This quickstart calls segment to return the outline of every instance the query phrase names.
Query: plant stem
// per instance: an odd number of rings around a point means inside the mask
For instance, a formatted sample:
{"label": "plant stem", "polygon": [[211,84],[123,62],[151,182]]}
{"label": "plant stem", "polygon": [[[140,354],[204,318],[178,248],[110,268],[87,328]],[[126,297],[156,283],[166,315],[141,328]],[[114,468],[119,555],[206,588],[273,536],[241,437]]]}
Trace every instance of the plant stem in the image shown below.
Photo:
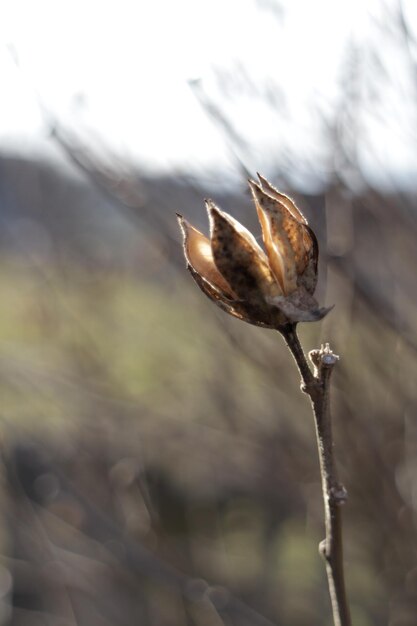
{"label": "plant stem", "polygon": [[325,538],[318,548],[325,561],[333,614],[334,626],[351,626],[350,612],[345,589],[343,562],[342,517],[341,507],[347,499],[347,493],[344,487],[339,483],[333,453],[333,445],[329,399],[329,387],[332,370],[338,359],[328,346],[311,352],[309,356],[314,366],[314,374],[310,369],[298,337],[295,324],[291,324],[280,330],[296,362],[302,378],[302,390],[310,396],[314,415],[324,503],[325,523]]}

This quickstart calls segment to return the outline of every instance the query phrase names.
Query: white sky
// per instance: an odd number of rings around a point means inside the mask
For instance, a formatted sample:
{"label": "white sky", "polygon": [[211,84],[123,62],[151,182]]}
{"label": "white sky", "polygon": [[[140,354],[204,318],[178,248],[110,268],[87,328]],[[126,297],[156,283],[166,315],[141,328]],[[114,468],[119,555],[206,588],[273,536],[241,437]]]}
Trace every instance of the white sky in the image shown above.
{"label": "white sky", "polygon": [[[375,0],[287,0],[281,23],[267,7],[275,4],[269,0],[138,0],[12,0],[3,3],[0,31],[0,69],[2,80],[2,96],[0,100],[0,141],[5,146],[31,146],[43,135],[44,125],[37,98],[64,123],[84,136],[86,132],[97,136],[128,159],[139,159],[148,167],[180,170],[223,167],[231,174],[236,168],[220,131],[207,116],[188,85],[190,79],[201,79],[205,90],[228,116],[249,145],[249,166],[260,169],[268,168],[282,145],[297,145],[313,159],[321,157],[320,138],[312,120],[314,106],[322,113],[331,110],[339,95],[339,68],[349,41],[368,45],[375,33],[374,19],[380,19],[382,3]],[[403,121],[413,124],[416,113],[407,96],[407,78],[403,60],[391,52],[386,61],[394,60],[394,67],[388,69],[400,82],[390,95],[383,97],[392,125],[371,114],[367,127],[383,167],[394,173],[417,171],[415,146]],[[285,94],[286,106],[283,112],[266,105],[265,98],[234,91],[227,100],[218,80],[218,71],[244,87],[242,72],[261,89],[271,83]],[[368,155],[364,149],[363,160],[372,166],[373,148]],[[19,70],[12,60],[13,53],[18,53]]]}

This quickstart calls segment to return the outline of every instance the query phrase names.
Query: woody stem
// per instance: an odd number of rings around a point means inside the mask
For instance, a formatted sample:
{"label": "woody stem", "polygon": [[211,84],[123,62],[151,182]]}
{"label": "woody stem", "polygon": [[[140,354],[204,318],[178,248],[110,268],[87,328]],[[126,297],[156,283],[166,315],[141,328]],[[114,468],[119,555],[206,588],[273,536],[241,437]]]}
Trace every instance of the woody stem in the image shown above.
{"label": "woody stem", "polygon": [[345,589],[343,561],[342,517],[341,506],[346,502],[347,494],[343,486],[339,483],[333,453],[333,444],[329,398],[330,377],[338,358],[328,347],[312,351],[309,356],[314,366],[314,373],[311,371],[298,337],[295,324],[290,324],[280,330],[295,360],[301,375],[302,380],[301,389],[310,396],[314,416],[324,504],[325,522],[325,539],[320,543],[319,550],[325,562],[333,614],[334,626],[351,626],[350,612]]}

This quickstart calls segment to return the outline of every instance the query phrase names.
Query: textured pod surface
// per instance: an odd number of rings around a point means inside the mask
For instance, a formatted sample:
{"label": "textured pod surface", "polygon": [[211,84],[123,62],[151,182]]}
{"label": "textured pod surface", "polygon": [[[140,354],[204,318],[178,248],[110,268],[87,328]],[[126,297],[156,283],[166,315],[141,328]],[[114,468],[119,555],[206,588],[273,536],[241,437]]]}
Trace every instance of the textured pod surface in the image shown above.
{"label": "textured pod surface", "polygon": [[293,216],[282,203],[268,195],[255,182],[249,182],[256,206],[263,233],[263,237],[270,264],[277,279],[281,284],[284,294],[289,294],[297,288],[297,277],[305,268],[305,250],[303,240],[302,226]]}
{"label": "textured pod surface", "polygon": [[[249,182],[256,204],[261,224],[267,222],[267,228],[269,232],[266,236],[280,253],[283,258],[281,265],[285,266],[285,293],[289,294],[299,286],[303,286],[311,295],[316,290],[317,278],[318,244],[312,229],[308,225],[305,218],[293,202],[286,196],[278,192],[266,181],[267,187],[264,183],[266,179],[260,176],[262,187],[251,181]],[[296,276],[294,280],[293,257],[287,245],[286,237],[294,254]],[[286,200],[285,204],[281,201],[282,197]],[[268,246],[265,240],[265,245],[268,252]],[[275,262],[270,258],[271,265]]]}
{"label": "textured pod surface", "polygon": [[313,296],[317,280],[318,245],[316,238],[307,221],[291,199],[278,191],[263,177],[259,176],[261,185],[249,180],[261,226],[266,253],[259,245],[253,235],[241,224],[227,213],[222,211],[210,200],[206,200],[210,224],[210,238],[206,237],[178,214],[178,218],[184,240],[184,251],[190,273],[202,292],[228,314],[251,324],[268,328],[281,329],[287,325],[303,321],[317,321],[326,315],[332,308],[320,308]]}
{"label": "textured pod surface", "polygon": [[286,208],[293,216],[298,222],[302,223],[307,224],[307,220],[291,198],[280,192],[271,184],[268,180],[258,173],[258,176],[262,190],[270,196],[283,204]]}
{"label": "textured pod surface", "polygon": [[217,290],[225,294],[228,298],[232,298],[236,297],[227,282],[218,270],[214,262],[211,246],[209,239],[191,225],[182,216],[178,215],[178,219],[183,235],[184,249],[184,253],[188,263],[191,267]]}
{"label": "textured pod surface", "polygon": [[262,307],[252,306],[245,302],[225,300],[224,296],[219,292],[189,265],[188,268],[194,280],[203,293],[217,305],[221,309],[236,318],[256,326],[273,329],[279,325],[285,323],[285,318],[279,311],[273,312]]}
{"label": "textured pod surface", "polygon": [[250,232],[230,216],[217,208],[212,201],[207,201],[207,207],[209,212],[211,231],[211,245],[214,259],[216,266],[238,297],[250,302],[259,302],[264,297],[271,297],[282,293],[269,266],[267,257]]}
{"label": "textured pod surface", "polygon": [[308,322],[317,321],[323,318],[334,306],[319,308],[317,301],[303,288],[300,288],[287,297],[279,296],[269,299],[269,303],[280,310],[290,322]]}
{"label": "textured pod surface", "polygon": [[305,270],[298,276],[297,285],[305,288],[309,294],[313,294],[316,288],[318,276],[318,256],[319,252],[317,239],[313,231],[307,224],[302,226],[304,243],[306,251],[305,260]]}

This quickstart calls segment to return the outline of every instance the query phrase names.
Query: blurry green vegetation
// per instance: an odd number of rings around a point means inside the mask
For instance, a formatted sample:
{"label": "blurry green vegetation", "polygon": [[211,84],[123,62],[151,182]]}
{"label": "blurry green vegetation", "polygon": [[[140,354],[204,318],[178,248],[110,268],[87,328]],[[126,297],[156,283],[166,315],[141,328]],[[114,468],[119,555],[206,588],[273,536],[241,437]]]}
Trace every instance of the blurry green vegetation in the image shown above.
{"label": "blurry green vegetation", "polygon": [[[69,477],[77,491],[112,518],[129,537],[188,574],[225,587],[280,624],[330,624],[325,575],[316,547],[323,533],[320,488],[312,424],[306,400],[298,391],[298,375],[279,334],[245,325],[222,314],[200,294],[185,271],[168,280],[152,281],[128,271],[91,269],[7,256],[2,258],[0,327],[3,436],[7,450],[28,441],[37,449],[31,474],[36,477],[37,454],[52,464],[35,479],[35,491],[42,504],[36,516],[55,546],[65,547],[62,562],[75,551],[74,573],[82,565],[81,554],[88,553],[95,563],[108,561],[113,539],[91,541],[90,514],[63,486],[51,488],[47,480],[57,470]],[[349,485],[350,499],[346,511],[346,546],[347,578],[357,625],[369,626],[385,612],[387,590],[398,584],[399,594],[404,570],[414,572],[409,544],[416,537],[409,510],[392,471],[404,467],[403,412],[415,395],[409,376],[416,368],[413,350],[373,311],[358,299],[352,325],[352,308],[337,308],[323,325],[306,325],[300,329],[306,350],[318,344],[321,337],[331,335],[333,344],[343,355],[334,380],[335,435],[342,480]],[[166,585],[135,582],[135,576],[127,567],[129,601],[158,615],[156,623],[165,623],[164,606],[171,606],[170,624],[182,624],[184,609],[198,625],[208,609],[199,603],[191,608],[175,594],[166,599]],[[21,542],[20,530],[10,530],[3,539],[5,553]],[[110,569],[104,577],[117,605],[118,586]],[[89,595],[100,594],[101,582],[90,572]],[[349,286],[341,273],[337,282],[341,295]],[[29,521],[26,531],[36,536],[36,525]],[[4,562],[17,577],[13,559]],[[138,583],[142,595],[135,595]]]}
{"label": "blurry green vegetation", "polygon": [[[195,419],[195,408],[201,420],[210,410],[201,399],[208,395],[210,380],[216,377],[219,351],[227,349],[227,343],[220,328],[204,323],[205,312],[197,293],[188,293],[186,299],[176,298],[173,290],[124,274],[93,273],[80,269],[61,272],[53,267],[29,268],[3,258],[0,286],[4,298],[0,321],[0,337],[2,344],[2,363],[17,371],[17,376],[7,377],[3,384],[12,404],[14,416],[30,419],[37,405],[42,416],[56,413],[55,419],[77,410],[78,398],[62,394],[63,387],[76,385],[78,392],[97,393],[114,400],[129,403],[139,402],[141,407],[157,414],[166,412],[167,401],[176,401],[179,412],[175,419]],[[247,360],[237,360],[233,367],[233,375],[241,388],[239,402],[256,410],[259,394],[257,377]],[[50,393],[44,394],[45,388],[30,383],[31,372],[45,378]]]}

